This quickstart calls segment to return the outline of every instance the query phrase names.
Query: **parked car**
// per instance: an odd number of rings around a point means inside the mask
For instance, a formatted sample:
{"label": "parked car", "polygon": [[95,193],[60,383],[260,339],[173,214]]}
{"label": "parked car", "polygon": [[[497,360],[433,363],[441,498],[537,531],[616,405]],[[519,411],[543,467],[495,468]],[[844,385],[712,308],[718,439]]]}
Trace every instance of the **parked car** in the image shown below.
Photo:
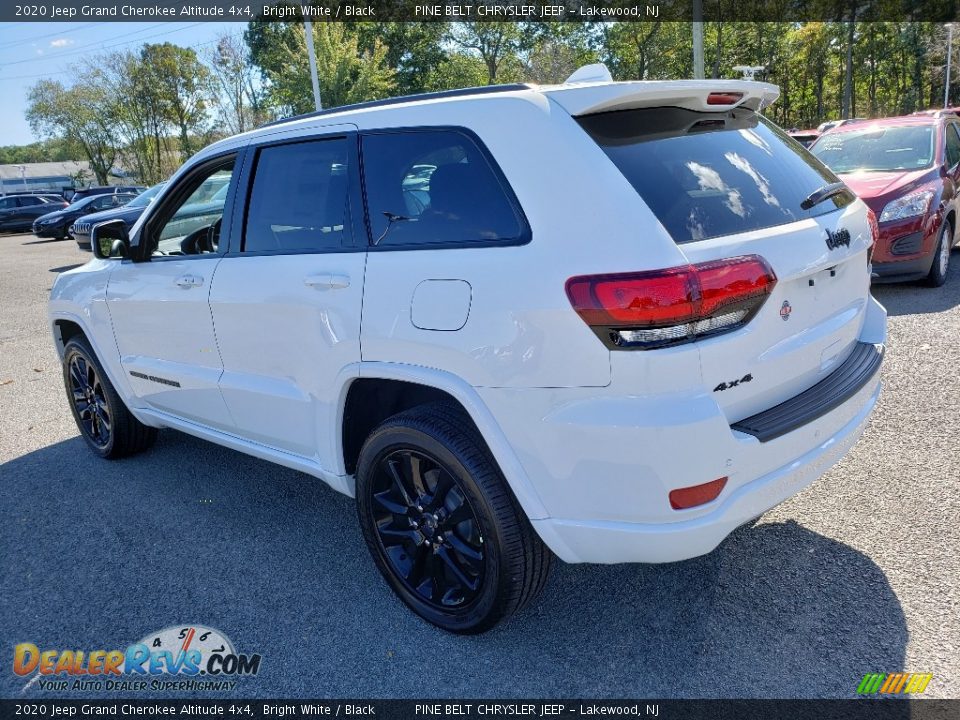
{"label": "parked car", "polygon": [[945,282],[952,248],[957,240],[958,184],[960,180],[960,140],[957,117],[949,113],[935,116],[918,115],[884,119],[837,129],[824,136],[811,147],[811,151],[828,166],[873,209],[879,221],[879,237],[873,252],[872,261],[876,281],[889,282],[925,279],[930,286],[937,287]]}
{"label": "parked car", "polygon": [[79,217],[69,228],[69,234],[74,238],[81,249],[90,250],[90,229],[94,223],[117,219],[122,220],[127,231],[131,227],[164,186],[166,182],[161,182],[148,189],[120,207],[112,207]]}
{"label": "parked car", "polygon": [[822,123],[816,128],[816,132],[822,135],[823,134],[830,130],[851,124],[863,122],[867,120],[866,118],[850,118],[848,119],[844,119],[829,121]]}
{"label": "parked car", "polygon": [[100,210],[119,207],[131,201],[137,195],[129,193],[119,193],[106,195],[94,195],[83,198],[70,204],[36,218],[33,223],[32,230],[37,237],[46,238],[63,239],[68,236],[68,229],[73,222],[80,217]]}
{"label": "parked car", "polygon": [[74,190],[68,199],[72,202],[94,195],[115,194],[140,194],[148,189],[144,186],[127,185],[129,186],[95,186]]}
{"label": "parked car", "polygon": [[809,147],[819,136],[821,134],[814,129],[805,130],[792,129],[788,131],[788,135],[805,147]]}
{"label": "parked car", "polygon": [[44,194],[27,194],[12,194],[0,197],[0,231],[7,232],[22,232],[30,229],[35,219],[50,212],[67,207],[67,203],[61,198]]}
{"label": "parked car", "polygon": [[[870,294],[868,253],[876,234],[872,214],[829,170],[758,112],[778,97],[776,86],[749,81],[701,80],[492,87],[378,101],[295,118],[212,144],[184,165],[127,234],[121,220],[95,225],[91,240],[97,261],[59,275],[51,292],[50,319],[73,416],[91,452],[110,459],[150,447],[160,427],[174,428],[312,475],[356,499],[358,520],[374,562],[391,588],[418,615],[453,633],[478,633],[530,603],[544,586],[554,553],[567,562],[668,562],[710,553],[731,531],[803,489],[844,455],[861,433],[878,396],[887,314]],[[182,222],[211,177],[228,187],[218,213],[207,212],[202,225]],[[304,553],[324,552],[323,527],[317,527],[317,545]],[[427,201],[410,201],[411,184]],[[563,177],[576,181],[558,196]],[[573,77],[600,75],[594,66]]]}

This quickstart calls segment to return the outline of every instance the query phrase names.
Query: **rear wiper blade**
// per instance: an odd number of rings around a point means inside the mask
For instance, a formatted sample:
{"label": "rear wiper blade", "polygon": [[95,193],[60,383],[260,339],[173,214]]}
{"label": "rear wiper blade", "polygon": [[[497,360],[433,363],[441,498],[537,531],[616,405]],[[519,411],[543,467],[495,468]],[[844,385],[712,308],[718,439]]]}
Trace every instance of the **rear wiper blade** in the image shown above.
{"label": "rear wiper blade", "polygon": [[848,193],[852,195],[852,191],[842,182],[831,183],[816,190],[801,202],[800,207],[804,210],[808,210],[828,199],[842,193]]}

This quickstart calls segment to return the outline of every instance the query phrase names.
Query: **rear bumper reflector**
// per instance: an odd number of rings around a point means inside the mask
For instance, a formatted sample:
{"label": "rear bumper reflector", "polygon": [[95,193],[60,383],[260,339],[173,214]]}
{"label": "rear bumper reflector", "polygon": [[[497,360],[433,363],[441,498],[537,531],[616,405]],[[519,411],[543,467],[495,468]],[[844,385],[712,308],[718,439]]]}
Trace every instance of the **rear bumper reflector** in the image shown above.
{"label": "rear bumper reflector", "polygon": [[757,437],[760,442],[767,442],[792,431],[822,416],[841,405],[869,382],[879,370],[882,361],[883,347],[873,344],[858,342],[849,356],[839,368],[814,386],[794,397],[774,407],[744,419],[732,425],[732,429]]}

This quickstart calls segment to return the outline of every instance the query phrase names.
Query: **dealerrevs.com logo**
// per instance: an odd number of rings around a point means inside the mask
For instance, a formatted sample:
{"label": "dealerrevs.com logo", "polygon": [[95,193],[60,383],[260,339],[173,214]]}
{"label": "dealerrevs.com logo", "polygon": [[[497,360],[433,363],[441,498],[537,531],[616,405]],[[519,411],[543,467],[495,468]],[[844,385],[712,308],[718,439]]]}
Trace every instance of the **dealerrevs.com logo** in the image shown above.
{"label": "dealerrevs.com logo", "polygon": [[32,642],[19,643],[14,647],[13,670],[18,676],[31,677],[27,687],[37,682],[42,690],[65,691],[149,691],[231,690],[237,685],[235,677],[254,676],[259,672],[262,655],[237,653],[229,637],[218,631],[201,625],[184,625],[170,627],[149,635],[123,649],[102,650],[58,649],[42,649]]}

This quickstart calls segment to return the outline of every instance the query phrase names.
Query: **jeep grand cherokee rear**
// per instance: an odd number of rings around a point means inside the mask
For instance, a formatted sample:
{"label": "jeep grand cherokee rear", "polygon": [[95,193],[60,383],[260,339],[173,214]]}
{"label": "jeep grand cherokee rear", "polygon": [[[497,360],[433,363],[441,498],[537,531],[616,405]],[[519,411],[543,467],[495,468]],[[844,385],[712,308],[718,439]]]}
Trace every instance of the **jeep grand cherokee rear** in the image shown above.
{"label": "jeep grand cherokee rear", "polygon": [[357,498],[357,516],[372,558],[391,589],[420,616],[452,632],[479,633],[532,602],[546,581],[553,553],[570,562],[670,561],[709,552],[734,528],[808,485],[853,445],[877,399],[886,313],[869,295],[869,253],[877,231],[871,215],[827,169],[758,113],[778,93],[772,85],[738,81],[612,83],[601,67],[587,67],[555,88],[514,85],[381,101],[286,121],[217,143],[186,164],[128,232],[119,220],[95,225],[90,233],[96,261],[58,276],[49,306],[67,391],[78,427],[94,453],[111,458],[148,448],[158,427],[171,427],[308,473]]}

